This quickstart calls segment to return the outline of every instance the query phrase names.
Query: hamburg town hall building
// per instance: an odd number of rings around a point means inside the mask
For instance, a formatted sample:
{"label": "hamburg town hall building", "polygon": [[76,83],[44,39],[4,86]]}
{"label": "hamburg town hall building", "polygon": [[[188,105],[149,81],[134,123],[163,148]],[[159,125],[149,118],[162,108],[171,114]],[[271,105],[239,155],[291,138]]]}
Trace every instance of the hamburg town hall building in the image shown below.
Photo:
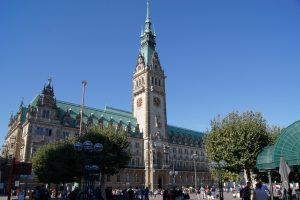
{"label": "hamburg town hall building", "polygon": [[[128,134],[130,142],[128,150],[131,154],[131,160],[126,168],[121,170],[119,174],[106,177],[106,185],[113,187],[128,187],[129,185],[134,187],[144,185],[152,188],[161,188],[173,182],[173,177],[170,176],[170,171],[177,171],[175,178],[176,185],[193,186],[196,180],[198,185],[210,183],[210,176],[208,172],[207,162],[202,144],[204,133],[174,126],[168,125],[167,120],[166,89],[165,74],[160,62],[158,54],[156,50],[156,36],[151,27],[151,23],[149,15],[149,3],[147,3],[147,12],[144,30],[140,37],[140,48],[132,80],[132,112],[128,112],[110,107],[106,107],[102,110],[97,108],[85,107],[83,116],[84,126],[88,127],[95,126],[105,126],[124,129]],[[33,98],[27,107],[21,102],[17,114],[11,116],[8,127],[8,131],[1,151],[2,157],[13,158],[20,161],[30,162],[33,153],[42,145],[46,143],[66,139],[64,138],[79,134],[80,118],[81,105],[63,101],[56,99],[51,81],[50,78],[39,95]],[[198,155],[196,160],[190,159],[194,153]],[[196,169],[196,178],[195,177],[195,167]]]}

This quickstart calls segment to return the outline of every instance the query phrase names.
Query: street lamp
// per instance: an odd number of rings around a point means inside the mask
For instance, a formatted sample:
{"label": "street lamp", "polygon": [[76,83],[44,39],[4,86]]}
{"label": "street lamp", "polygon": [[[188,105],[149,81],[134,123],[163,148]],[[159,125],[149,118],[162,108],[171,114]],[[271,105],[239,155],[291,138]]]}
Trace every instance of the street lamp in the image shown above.
{"label": "street lamp", "polygon": [[218,162],[216,161],[212,161],[211,163],[211,167],[217,170],[218,171],[219,181],[219,190],[220,200],[224,200],[223,192],[223,188],[222,179],[221,170],[227,166],[229,164],[224,160],[222,160]]}
{"label": "street lamp", "polygon": [[[75,142],[74,145],[74,150],[80,152],[82,151],[88,154],[88,155],[92,155],[93,152],[98,153],[102,151],[103,149],[103,145],[100,143],[93,144],[91,141],[87,140],[82,143],[80,142]],[[88,192],[90,189],[91,184],[90,181],[90,177],[88,173],[88,171],[98,171],[100,166],[89,163],[86,163],[88,164],[84,165],[84,170],[87,171],[88,179]]]}
{"label": "street lamp", "polygon": [[198,159],[198,155],[195,153],[191,155],[191,159],[194,161],[194,165],[195,179],[195,187],[194,187],[196,191],[197,189],[197,180],[196,165],[196,160]]}
{"label": "street lamp", "polygon": [[174,158],[171,160],[173,160],[172,169],[173,170],[169,171],[169,174],[172,178],[173,183],[172,184],[174,189],[175,185],[175,179],[178,174],[178,171],[175,171],[174,166]]}

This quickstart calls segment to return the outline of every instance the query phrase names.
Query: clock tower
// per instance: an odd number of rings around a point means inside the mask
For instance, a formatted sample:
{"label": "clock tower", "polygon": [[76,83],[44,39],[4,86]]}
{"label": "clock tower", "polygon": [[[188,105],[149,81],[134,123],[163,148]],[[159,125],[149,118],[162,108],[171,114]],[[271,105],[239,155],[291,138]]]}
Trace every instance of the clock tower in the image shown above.
{"label": "clock tower", "polygon": [[166,105],[165,82],[165,77],[156,49],[155,34],[152,30],[149,13],[149,3],[147,0],[147,12],[144,31],[142,31],[140,38],[140,48],[133,76],[133,115],[137,120],[140,129],[143,133],[144,145],[144,158],[146,174],[145,177],[145,185],[149,187],[153,181],[153,173],[151,176],[151,171],[153,171],[153,160],[152,149],[153,151],[152,143],[152,139],[158,139],[164,142],[167,137],[167,128]]}

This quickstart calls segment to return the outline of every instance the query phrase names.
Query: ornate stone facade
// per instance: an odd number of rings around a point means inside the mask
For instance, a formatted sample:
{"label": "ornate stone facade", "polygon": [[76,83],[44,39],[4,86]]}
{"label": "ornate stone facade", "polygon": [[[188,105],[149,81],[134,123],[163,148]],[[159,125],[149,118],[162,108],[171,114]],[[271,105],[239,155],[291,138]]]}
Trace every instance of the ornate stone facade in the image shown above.
{"label": "ornate stone facade", "polygon": [[[155,40],[156,36],[154,32],[152,32],[149,14],[149,7],[147,7],[147,17],[145,23],[145,30],[140,36],[141,44],[132,80],[133,84],[132,101],[133,112],[129,112],[109,107],[107,107],[103,110],[94,108],[86,107],[83,114],[83,124],[87,127],[98,126],[102,127],[105,126],[124,130],[129,134],[130,145],[128,149],[132,156],[128,166],[115,176],[107,176],[106,181],[108,186],[125,188],[130,185],[135,187],[143,185],[153,188],[165,187],[172,182],[169,172],[172,168],[178,171],[176,178],[176,184],[180,185],[193,186],[195,180],[194,163],[190,156],[195,153],[199,156],[196,162],[197,178],[197,185],[210,183],[210,177],[207,166],[207,162],[202,145],[202,141],[203,133],[183,128],[167,125],[165,78],[164,70],[162,68],[158,54],[155,48],[156,44]],[[1,153],[3,157],[15,158],[20,161],[30,161],[33,154],[39,146],[46,143],[64,139],[79,134],[80,116],[81,106],[72,103],[56,100],[50,78],[42,90],[41,94],[37,96],[25,107],[22,101],[17,114],[11,116],[8,131]]]}

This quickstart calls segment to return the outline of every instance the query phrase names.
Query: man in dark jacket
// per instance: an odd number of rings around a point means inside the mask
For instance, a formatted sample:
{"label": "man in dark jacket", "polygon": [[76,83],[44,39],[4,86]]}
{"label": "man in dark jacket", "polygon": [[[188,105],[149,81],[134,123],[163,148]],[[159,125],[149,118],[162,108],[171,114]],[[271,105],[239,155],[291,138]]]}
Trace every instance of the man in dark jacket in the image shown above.
{"label": "man in dark jacket", "polygon": [[249,182],[248,181],[246,186],[242,191],[242,199],[245,200],[251,200],[251,187],[250,189],[251,183]]}

